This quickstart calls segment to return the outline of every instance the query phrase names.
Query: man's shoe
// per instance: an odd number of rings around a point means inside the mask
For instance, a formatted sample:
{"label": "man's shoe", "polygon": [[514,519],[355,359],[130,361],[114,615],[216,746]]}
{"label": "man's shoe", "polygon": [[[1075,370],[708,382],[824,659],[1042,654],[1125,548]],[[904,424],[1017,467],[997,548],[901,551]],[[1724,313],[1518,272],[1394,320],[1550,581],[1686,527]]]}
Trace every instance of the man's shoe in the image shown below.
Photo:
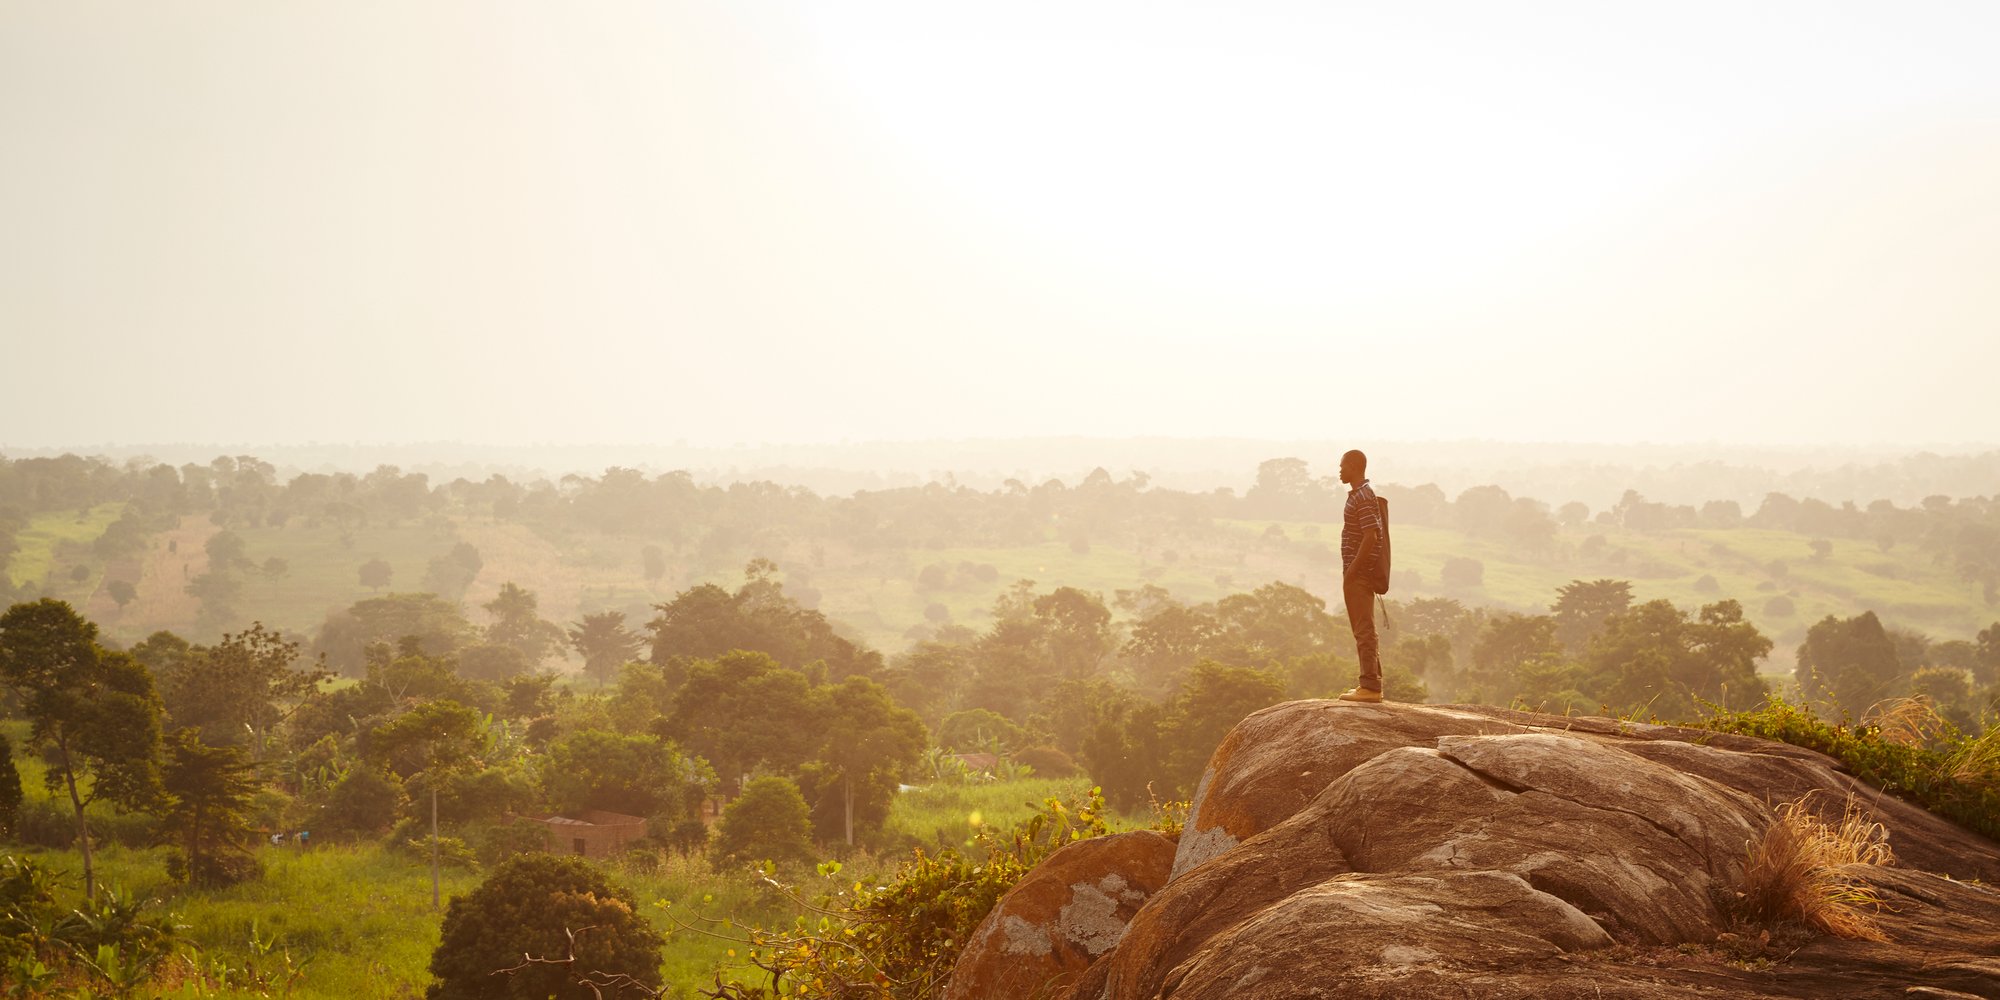
{"label": "man's shoe", "polygon": [[1339,700],[1351,702],[1374,703],[1379,703],[1383,701],[1382,691],[1357,687],[1339,696]]}

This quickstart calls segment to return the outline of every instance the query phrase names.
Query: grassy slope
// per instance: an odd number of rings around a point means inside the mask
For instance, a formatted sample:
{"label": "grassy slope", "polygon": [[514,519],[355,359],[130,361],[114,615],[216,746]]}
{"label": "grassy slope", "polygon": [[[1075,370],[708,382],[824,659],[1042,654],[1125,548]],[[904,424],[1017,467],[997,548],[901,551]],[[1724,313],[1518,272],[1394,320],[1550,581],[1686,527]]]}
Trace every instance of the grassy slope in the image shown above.
{"label": "grassy slope", "polygon": [[[73,511],[44,513],[32,517],[27,526],[16,535],[18,548],[6,565],[6,572],[16,586],[27,584],[45,584],[52,595],[80,604],[98,585],[103,566],[94,553],[86,553],[80,561],[61,558],[58,549],[66,544],[87,545],[102,535],[106,527],[122,515],[124,504],[106,503],[82,512]],[[76,563],[92,569],[90,576],[80,583],[69,580],[68,571]]]}

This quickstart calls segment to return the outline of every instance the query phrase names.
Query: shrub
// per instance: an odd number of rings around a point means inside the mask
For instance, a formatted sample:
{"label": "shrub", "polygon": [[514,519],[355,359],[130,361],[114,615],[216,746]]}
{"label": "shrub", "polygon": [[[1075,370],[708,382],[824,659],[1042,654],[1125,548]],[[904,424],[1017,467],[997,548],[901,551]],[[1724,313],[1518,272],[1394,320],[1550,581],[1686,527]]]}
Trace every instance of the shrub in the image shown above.
{"label": "shrub", "polygon": [[718,827],[714,850],[722,862],[760,861],[809,862],[814,854],[811,844],[812,826],[809,808],[797,785],[786,778],[767,776],[754,779],[745,786],[742,794],[726,807]]}
{"label": "shrub", "polygon": [[1811,709],[1776,697],[1749,711],[1719,713],[1699,724],[1708,728],[1777,740],[1824,753],[1842,762],[1854,775],[1987,837],[2000,837],[2000,726],[1990,727],[1979,739],[1967,738],[1944,720],[1926,720],[1915,725],[1923,740],[1909,739],[1911,707],[1901,706],[1869,723],[1830,722],[1819,718]]}
{"label": "shrub", "polygon": [[323,812],[322,825],[327,828],[369,834],[378,832],[392,825],[400,811],[404,796],[402,785],[395,777],[370,767],[356,766],[332,789]]}
{"label": "shrub", "polygon": [[639,912],[632,892],[612,884],[597,868],[581,858],[530,853],[506,862],[472,892],[451,900],[429,968],[437,980],[426,991],[427,1000],[481,1000],[506,998],[578,1000],[656,995],[662,981],[659,969],[663,939]]}
{"label": "shrub", "polygon": [[1842,820],[1836,824],[1821,821],[1803,799],[1784,805],[1762,838],[1752,846],[1737,900],[1739,915],[1753,922],[1768,925],[1796,922],[1838,937],[1882,942],[1888,939],[1863,908],[1880,908],[1883,900],[1869,887],[1845,872],[1844,865],[1885,865],[1893,863],[1885,829],[1850,799]]}
{"label": "shrub", "polygon": [[[1050,797],[1039,812],[1007,835],[981,830],[974,850],[963,853],[947,846],[931,857],[918,852],[884,885],[850,884],[808,907],[830,915],[815,930],[803,921],[792,931],[751,930],[752,959],[779,996],[887,996],[883,982],[898,983],[896,995],[928,996],[944,983],[961,948],[1002,896],[1039,862],[1066,844],[1108,833],[1102,797],[1094,788],[1088,800],[1072,806]],[[731,982],[729,996],[763,996],[752,988]],[[839,875],[839,866],[831,861],[820,868],[823,875]]]}

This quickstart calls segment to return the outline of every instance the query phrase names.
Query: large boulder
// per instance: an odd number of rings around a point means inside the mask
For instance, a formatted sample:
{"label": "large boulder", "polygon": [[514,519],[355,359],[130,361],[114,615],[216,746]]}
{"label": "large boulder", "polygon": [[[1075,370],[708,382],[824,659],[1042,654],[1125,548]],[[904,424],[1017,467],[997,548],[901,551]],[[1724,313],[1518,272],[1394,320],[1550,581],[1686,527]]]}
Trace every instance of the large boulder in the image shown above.
{"label": "large boulder", "polygon": [[[1830,758],[1792,746],[1694,730],[1480,708],[1295,702],[1247,717],[1212,756],[1166,880],[1116,908],[1094,935],[1052,932],[1079,889],[1114,871],[1071,847],[1049,860],[1007,898],[961,957],[951,996],[1043,996],[1106,1000],[1336,996],[1629,997],[2000,996],[2000,893],[1974,881],[2000,875],[2000,846],[1858,782]],[[1776,820],[1775,805],[1804,799],[1833,819],[1853,804],[1887,828],[1902,867],[1854,866],[1848,876],[1873,887],[1888,905],[1877,917],[1889,943],[1794,938],[1781,949],[1728,913],[1751,847]]]}
{"label": "large boulder", "polygon": [[1523,732],[1522,727],[1459,709],[1317,700],[1286,703],[1255,712],[1236,726],[1215,750],[1197,786],[1173,868],[1176,878],[1298,812],[1336,778],[1388,749],[1424,744],[1441,736]]}
{"label": "large boulder", "polygon": [[1125,934],[1127,923],[1149,897],[1166,883],[1176,846],[1173,839],[1152,831],[1141,831],[1084,840],[1059,849],[1013,887],[974,932],[955,965],[944,997],[948,1000],[1046,996],[1067,988],[1100,956],[1112,949]]}

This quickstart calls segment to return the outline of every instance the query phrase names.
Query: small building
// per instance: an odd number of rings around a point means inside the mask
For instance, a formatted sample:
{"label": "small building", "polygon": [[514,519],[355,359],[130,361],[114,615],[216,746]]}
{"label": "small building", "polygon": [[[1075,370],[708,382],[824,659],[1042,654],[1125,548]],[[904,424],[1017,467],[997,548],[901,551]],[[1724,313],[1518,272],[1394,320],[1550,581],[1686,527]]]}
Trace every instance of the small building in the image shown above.
{"label": "small building", "polygon": [[589,808],[573,816],[552,816],[545,818],[521,817],[521,821],[541,824],[547,831],[548,849],[551,853],[580,855],[591,858],[602,858],[610,856],[629,844],[645,837],[647,833],[647,822],[644,818]]}
{"label": "small building", "polygon": [[987,752],[953,754],[952,757],[974,773],[989,773],[999,766],[1000,760],[998,755]]}

